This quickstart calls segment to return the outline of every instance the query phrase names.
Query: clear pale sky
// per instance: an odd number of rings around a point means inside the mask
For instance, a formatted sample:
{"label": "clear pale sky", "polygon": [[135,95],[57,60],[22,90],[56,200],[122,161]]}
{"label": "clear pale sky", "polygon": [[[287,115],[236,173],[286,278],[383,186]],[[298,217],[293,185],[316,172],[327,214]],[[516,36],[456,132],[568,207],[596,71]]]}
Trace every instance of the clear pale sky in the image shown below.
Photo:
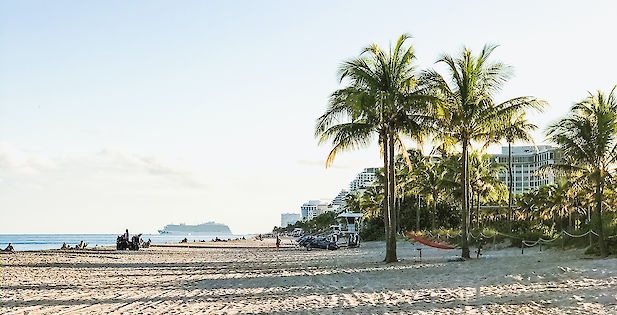
{"label": "clear pale sky", "polygon": [[[609,90],[617,83],[617,57],[615,41],[617,1],[167,1],[2,1],[0,8],[0,233],[120,233],[127,227],[133,232],[151,233],[169,223],[195,224],[211,220],[228,224],[234,233],[256,233],[270,231],[284,212],[299,212],[300,205],[310,199],[331,199],[364,168],[381,165],[377,146],[338,155],[333,168],[323,167],[330,145],[318,146],[313,134],[316,118],[326,110],[328,96],[339,87],[337,67],[372,42],[386,47],[405,32],[412,34],[419,70],[431,66],[442,53],[457,54],[464,45],[477,52],[488,42],[500,44],[493,57],[514,67],[515,75],[496,98],[500,100],[529,94],[546,100],[552,105],[543,113],[530,117],[543,128],[563,115],[573,103],[586,97],[588,91]],[[544,142],[539,131],[536,142]]]}

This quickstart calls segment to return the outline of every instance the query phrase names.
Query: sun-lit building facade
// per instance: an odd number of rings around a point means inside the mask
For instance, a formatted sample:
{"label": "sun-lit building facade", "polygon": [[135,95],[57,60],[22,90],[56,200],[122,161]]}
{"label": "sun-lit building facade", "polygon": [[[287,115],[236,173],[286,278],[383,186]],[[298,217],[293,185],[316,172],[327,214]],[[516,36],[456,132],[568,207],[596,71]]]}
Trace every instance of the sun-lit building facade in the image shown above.
{"label": "sun-lit building facade", "polygon": [[367,188],[371,186],[376,180],[377,173],[379,172],[380,168],[375,167],[371,168],[366,168],[360,173],[356,177],[353,181],[351,181],[349,186],[350,190],[349,193],[361,193]]}
{"label": "sun-lit building facade", "polygon": [[[546,185],[551,184],[555,182],[555,176],[549,172],[537,172],[542,166],[554,164],[560,160],[561,156],[558,149],[549,145],[540,145],[536,147],[532,146],[512,146],[511,150],[513,179],[513,193],[518,194]],[[493,155],[495,161],[508,167],[508,146],[503,146],[501,154]],[[509,181],[507,170],[499,174],[499,180],[508,185]]]}
{"label": "sun-lit building facade", "polygon": [[315,217],[329,211],[333,211],[334,207],[330,201],[320,200],[311,200],[301,205],[301,214],[302,220],[311,220]]}

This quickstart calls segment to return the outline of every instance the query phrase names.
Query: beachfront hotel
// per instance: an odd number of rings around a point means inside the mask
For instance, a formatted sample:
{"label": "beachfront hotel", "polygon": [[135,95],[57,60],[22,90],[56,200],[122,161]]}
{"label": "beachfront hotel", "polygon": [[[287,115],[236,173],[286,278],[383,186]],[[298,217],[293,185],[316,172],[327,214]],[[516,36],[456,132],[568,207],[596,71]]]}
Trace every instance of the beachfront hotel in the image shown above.
{"label": "beachfront hotel", "polygon": [[349,194],[349,192],[348,191],[343,189],[332,201],[333,206],[337,207],[337,209],[342,209],[345,207],[346,203],[346,198]]}
{"label": "beachfront hotel", "polygon": [[[536,172],[541,166],[554,164],[559,161],[561,156],[558,149],[549,145],[541,145],[536,147],[532,146],[511,146],[513,181],[513,193],[518,194],[550,184],[555,183],[555,175],[548,173],[542,173]],[[499,177],[500,181],[508,185],[509,179],[507,168],[508,166],[508,146],[503,146],[501,154],[494,154],[495,161],[506,166],[506,171],[500,172]]]}
{"label": "beachfront hotel", "polygon": [[331,202],[323,200],[311,200],[301,205],[301,215],[303,220],[311,220],[315,217],[320,215],[326,212],[333,211],[335,210]]}
{"label": "beachfront hotel", "polygon": [[351,181],[349,186],[350,190],[349,193],[362,193],[376,181],[376,174],[379,172],[380,168],[376,167],[371,168],[366,168],[360,173],[356,177],[353,181]]}

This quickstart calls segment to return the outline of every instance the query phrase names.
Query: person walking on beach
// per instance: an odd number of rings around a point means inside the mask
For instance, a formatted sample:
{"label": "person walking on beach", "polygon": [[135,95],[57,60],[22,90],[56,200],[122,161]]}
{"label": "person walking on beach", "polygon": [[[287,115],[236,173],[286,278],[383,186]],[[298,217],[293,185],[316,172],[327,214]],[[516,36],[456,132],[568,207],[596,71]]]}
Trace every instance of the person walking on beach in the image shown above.
{"label": "person walking on beach", "polygon": [[276,248],[279,249],[281,241],[279,236],[277,233],[276,242]]}

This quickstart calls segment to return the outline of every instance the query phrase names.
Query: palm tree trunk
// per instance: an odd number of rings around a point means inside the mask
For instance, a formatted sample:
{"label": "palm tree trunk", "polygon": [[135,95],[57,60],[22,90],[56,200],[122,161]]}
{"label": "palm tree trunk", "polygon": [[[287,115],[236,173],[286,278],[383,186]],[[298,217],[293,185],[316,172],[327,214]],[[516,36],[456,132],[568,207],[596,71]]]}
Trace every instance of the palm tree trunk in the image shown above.
{"label": "palm tree trunk", "polygon": [[436,219],[437,215],[436,211],[437,207],[437,198],[434,194],[433,196],[432,213],[432,223],[431,225],[433,230],[437,229],[436,228]]}
{"label": "palm tree trunk", "polygon": [[476,201],[477,199],[476,208],[476,226],[479,230],[480,226],[480,194],[478,191]]}
{"label": "palm tree trunk", "polygon": [[469,140],[463,139],[462,143],[463,174],[463,194],[462,217],[462,225],[461,229],[462,235],[461,240],[462,258],[470,258],[470,251],[468,241],[469,217],[469,169],[468,152]]}
{"label": "palm tree trunk", "polygon": [[386,229],[386,257],[385,262],[389,263],[397,261],[396,252],[396,211],[394,211],[394,139],[389,131],[386,134],[386,142],[387,144],[384,151],[384,158],[386,178],[386,185],[385,189],[387,192],[385,196],[387,205],[386,208],[386,218],[388,227]]}
{"label": "palm tree trunk", "polygon": [[507,221],[508,221],[509,230],[512,231],[512,227],[513,213],[512,209],[513,189],[513,179],[511,149],[511,143],[509,140],[508,145],[508,217]]}
{"label": "palm tree trunk", "polygon": [[420,231],[420,196],[418,193],[417,197],[416,214],[416,231]]}
{"label": "palm tree trunk", "polygon": [[598,237],[598,243],[600,251],[600,257],[607,257],[608,255],[607,247],[604,238],[603,226],[602,217],[602,208],[603,186],[603,182],[601,178],[596,185],[595,200],[596,206],[595,204],[596,209],[595,213],[596,217],[595,222],[596,222],[596,226]]}
{"label": "palm tree trunk", "polygon": [[[398,197],[399,194],[403,195],[402,192],[398,192],[397,195],[396,202],[397,200],[396,213],[396,218],[399,218],[402,208],[403,197]],[[398,232],[400,229],[400,224],[397,219],[397,226],[395,227]]]}
{"label": "palm tree trunk", "polygon": [[390,222],[389,197],[389,174],[388,169],[389,165],[388,160],[388,140],[386,135],[383,132],[380,136],[382,141],[383,166],[384,178],[384,198],[382,203],[383,207],[384,229],[384,233],[386,240],[386,256],[384,261],[388,261],[388,237],[390,230]]}
{"label": "palm tree trunk", "polygon": [[395,189],[396,182],[395,181],[394,156],[394,135],[392,132],[388,132],[387,136],[389,137],[388,146],[389,151],[388,156],[389,163],[388,168],[389,174],[388,178],[389,182],[389,208],[391,213],[389,217],[390,221],[390,227],[389,234],[385,237],[387,237],[386,244],[386,263],[394,262],[398,261],[397,257],[396,248],[396,236],[397,232],[396,227],[397,224],[396,211],[394,211]]}

